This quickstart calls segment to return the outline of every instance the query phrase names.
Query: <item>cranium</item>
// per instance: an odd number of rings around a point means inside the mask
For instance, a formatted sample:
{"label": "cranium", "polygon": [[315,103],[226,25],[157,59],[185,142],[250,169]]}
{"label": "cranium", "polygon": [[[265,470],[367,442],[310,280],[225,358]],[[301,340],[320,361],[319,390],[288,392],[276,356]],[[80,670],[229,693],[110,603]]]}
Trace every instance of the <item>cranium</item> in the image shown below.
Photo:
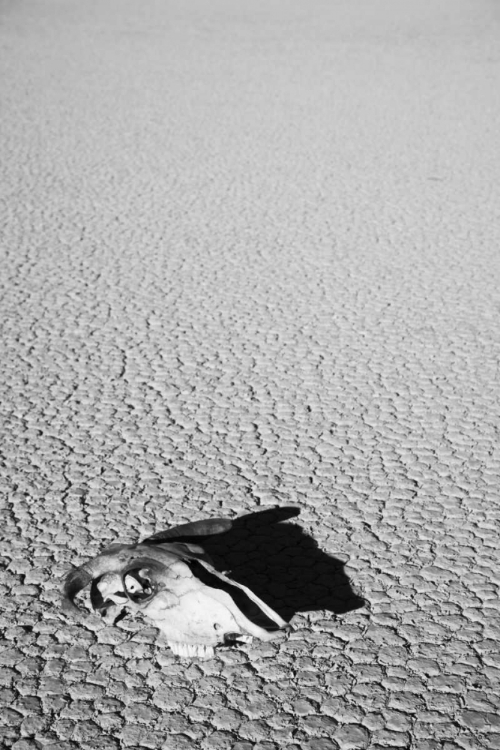
{"label": "cranium", "polygon": [[103,553],[68,574],[64,585],[63,610],[67,612],[78,610],[72,599],[90,582],[92,607],[113,623],[122,612],[138,612],[151,619],[164,634],[172,651],[181,656],[212,657],[216,646],[257,638],[270,641],[279,630],[289,629],[287,623],[249,589],[216,570],[203,548],[191,542],[200,538],[228,531],[233,524],[224,518],[185,524],[152,536],[137,544],[123,545],[115,544],[105,549]]}

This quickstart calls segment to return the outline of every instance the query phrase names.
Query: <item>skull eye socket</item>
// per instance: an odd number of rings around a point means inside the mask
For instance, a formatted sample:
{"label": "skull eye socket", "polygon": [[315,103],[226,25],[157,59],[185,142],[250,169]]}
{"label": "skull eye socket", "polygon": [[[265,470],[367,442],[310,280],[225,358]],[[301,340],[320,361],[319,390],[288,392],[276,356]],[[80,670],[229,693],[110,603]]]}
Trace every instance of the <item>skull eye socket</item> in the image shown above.
{"label": "skull eye socket", "polygon": [[143,602],[153,597],[156,592],[156,588],[151,578],[150,570],[142,568],[140,569],[134,569],[127,571],[123,577],[123,585],[126,595],[132,602],[139,603]]}

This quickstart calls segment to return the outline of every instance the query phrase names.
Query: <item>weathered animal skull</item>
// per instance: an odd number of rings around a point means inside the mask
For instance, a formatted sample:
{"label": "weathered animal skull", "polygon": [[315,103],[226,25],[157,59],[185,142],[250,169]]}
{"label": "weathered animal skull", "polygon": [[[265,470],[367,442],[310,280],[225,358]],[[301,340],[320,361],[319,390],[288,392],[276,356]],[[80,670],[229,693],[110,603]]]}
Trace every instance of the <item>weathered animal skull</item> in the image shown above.
{"label": "weathered animal skull", "polygon": [[272,639],[278,631],[288,629],[288,624],[249,589],[216,570],[202,547],[191,543],[193,539],[225,532],[231,528],[231,520],[217,519],[183,525],[155,535],[136,545],[110,545],[102,554],[67,575],[64,587],[63,609],[67,612],[77,609],[73,601],[75,595],[91,582],[91,602],[94,609],[102,614],[108,622],[114,622],[122,612],[138,612],[149,618],[163,632],[172,651],[181,656],[213,657],[215,646],[250,640],[254,637],[267,641]]}

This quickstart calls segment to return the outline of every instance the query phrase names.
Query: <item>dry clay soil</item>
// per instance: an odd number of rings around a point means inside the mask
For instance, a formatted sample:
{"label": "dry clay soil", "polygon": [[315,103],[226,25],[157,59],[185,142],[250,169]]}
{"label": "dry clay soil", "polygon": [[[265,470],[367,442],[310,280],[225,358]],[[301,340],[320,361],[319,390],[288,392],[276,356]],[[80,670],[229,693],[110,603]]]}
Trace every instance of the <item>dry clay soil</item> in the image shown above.
{"label": "dry clay soil", "polygon": [[[500,680],[498,579],[500,192],[500,7],[490,0],[33,0],[0,0],[1,108],[1,439],[2,747],[18,750],[227,750],[383,750],[492,750],[500,748]],[[75,620],[59,612],[63,574],[115,540],[132,541],[182,522],[219,515],[237,519],[234,531],[210,543],[215,560],[253,588],[294,626],[290,636],[221,651],[210,661],[175,658],[152,625],[132,618],[110,627],[88,610]]]}

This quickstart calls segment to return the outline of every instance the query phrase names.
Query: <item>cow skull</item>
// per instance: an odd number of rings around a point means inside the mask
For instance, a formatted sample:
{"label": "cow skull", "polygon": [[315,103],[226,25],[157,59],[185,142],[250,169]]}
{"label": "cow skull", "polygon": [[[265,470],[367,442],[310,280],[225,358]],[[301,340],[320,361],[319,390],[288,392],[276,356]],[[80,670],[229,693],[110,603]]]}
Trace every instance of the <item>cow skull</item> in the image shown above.
{"label": "cow skull", "polygon": [[202,547],[192,543],[192,539],[225,532],[231,528],[232,522],[222,519],[186,524],[155,535],[136,545],[111,545],[100,555],[68,574],[64,587],[63,610],[67,612],[77,609],[73,601],[75,595],[91,582],[91,602],[94,609],[102,614],[107,622],[114,622],[122,612],[141,613],[151,620],[165,636],[172,651],[181,656],[213,657],[215,647],[250,640],[254,637],[267,641],[272,639],[278,632],[290,628],[284,620],[249,589],[216,570]]}

